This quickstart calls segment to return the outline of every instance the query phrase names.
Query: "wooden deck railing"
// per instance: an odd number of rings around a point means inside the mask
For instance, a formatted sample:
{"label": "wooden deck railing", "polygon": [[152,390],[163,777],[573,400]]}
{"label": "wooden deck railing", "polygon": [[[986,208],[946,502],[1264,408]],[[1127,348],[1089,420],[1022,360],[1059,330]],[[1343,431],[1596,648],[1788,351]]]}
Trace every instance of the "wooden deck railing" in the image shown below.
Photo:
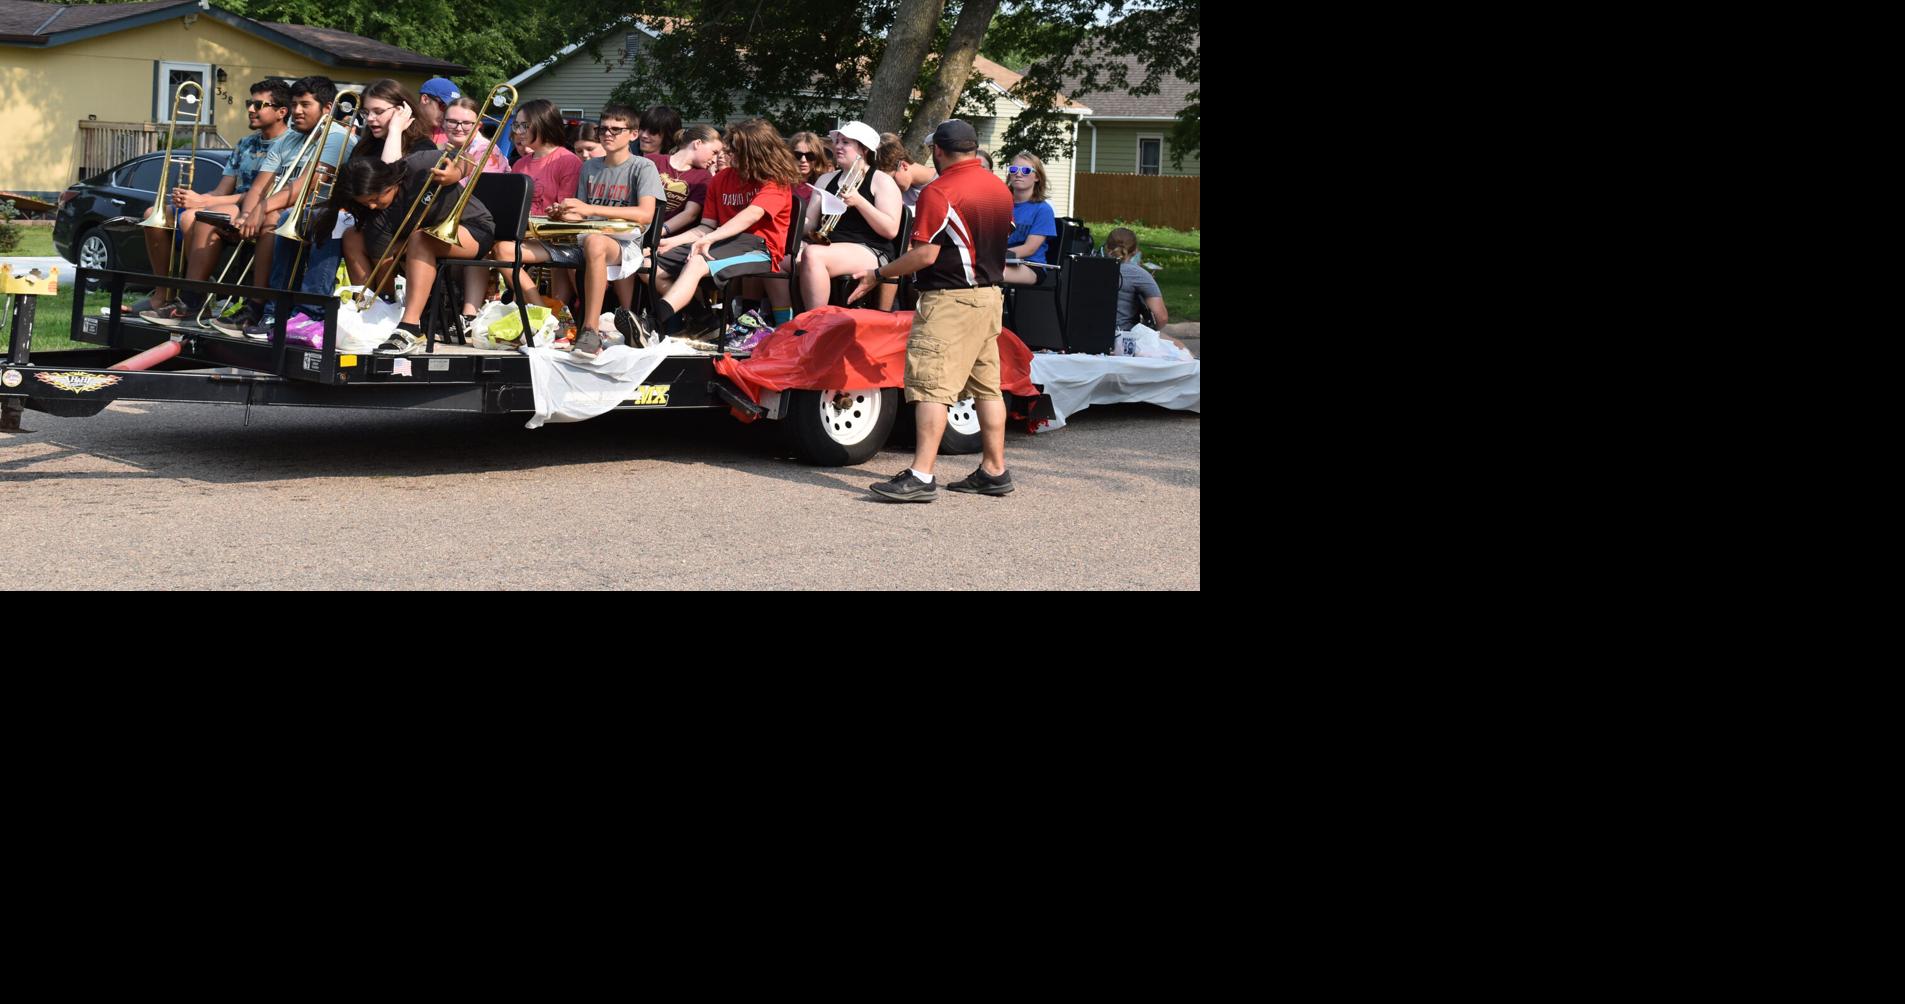
{"label": "wooden deck railing", "polygon": [[[81,152],[77,180],[83,180],[137,155],[156,151],[162,147],[169,130],[165,124],[85,120],[79,122]],[[199,126],[198,145],[204,149],[231,149],[231,144],[219,135],[214,125]],[[190,146],[190,131],[188,127],[182,127],[176,132],[180,147]]]}

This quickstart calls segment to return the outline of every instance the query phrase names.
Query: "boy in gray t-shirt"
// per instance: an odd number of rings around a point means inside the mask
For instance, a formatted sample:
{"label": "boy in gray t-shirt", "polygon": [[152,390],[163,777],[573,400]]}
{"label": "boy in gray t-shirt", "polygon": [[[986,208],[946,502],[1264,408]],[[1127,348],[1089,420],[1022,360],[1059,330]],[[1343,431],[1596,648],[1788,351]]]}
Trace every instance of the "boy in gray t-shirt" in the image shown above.
{"label": "boy in gray t-shirt", "polygon": [[[630,221],[646,227],[654,224],[657,203],[665,204],[666,192],[654,163],[631,153],[629,147],[638,115],[626,106],[612,105],[603,110],[598,135],[607,155],[585,161],[579,177],[576,198],[565,199],[549,208],[551,220],[609,219]],[[576,356],[593,359],[604,346],[598,323],[608,283],[617,282],[617,296],[625,309],[633,300],[633,276],[642,264],[640,231],[628,234],[584,236],[580,243],[583,259],[577,271],[581,273],[582,309],[573,346]],[[633,324],[621,324],[626,309],[617,312],[618,326],[626,335]]]}

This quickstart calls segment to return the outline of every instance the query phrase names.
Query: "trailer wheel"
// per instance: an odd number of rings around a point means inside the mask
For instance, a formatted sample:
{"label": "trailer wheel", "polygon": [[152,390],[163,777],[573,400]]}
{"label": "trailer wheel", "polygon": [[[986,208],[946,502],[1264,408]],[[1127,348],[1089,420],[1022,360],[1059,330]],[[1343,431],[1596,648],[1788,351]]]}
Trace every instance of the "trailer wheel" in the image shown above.
{"label": "trailer wheel", "polygon": [[783,420],[794,449],[803,460],[820,466],[846,466],[860,463],[874,456],[885,444],[900,411],[900,391],[895,388],[845,391],[790,391],[786,416]]}
{"label": "trailer wheel", "polygon": [[948,408],[947,425],[938,450],[939,455],[955,455],[976,454],[982,452],[982,438],[975,403],[972,398],[966,398]]}

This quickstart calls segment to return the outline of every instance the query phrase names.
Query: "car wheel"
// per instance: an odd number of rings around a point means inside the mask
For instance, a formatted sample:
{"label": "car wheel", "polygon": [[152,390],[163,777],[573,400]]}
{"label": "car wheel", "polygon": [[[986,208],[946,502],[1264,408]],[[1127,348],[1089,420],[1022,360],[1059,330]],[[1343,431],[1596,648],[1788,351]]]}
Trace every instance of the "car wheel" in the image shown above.
{"label": "car wheel", "polygon": [[884,446],[900,411],[900,391],[896,388],[843,391],[790,391],[788,409],[784,422],[794,450],[804,461],[822,466],[850,466],[870,459]]}
{"label": "car wheel", "polygon": [[108,236],[102,229],[96,227],[86,232],[78,243],[76,253],[76,264],[82,268],[100,270],[109,270],[117,268],[111,241]]}

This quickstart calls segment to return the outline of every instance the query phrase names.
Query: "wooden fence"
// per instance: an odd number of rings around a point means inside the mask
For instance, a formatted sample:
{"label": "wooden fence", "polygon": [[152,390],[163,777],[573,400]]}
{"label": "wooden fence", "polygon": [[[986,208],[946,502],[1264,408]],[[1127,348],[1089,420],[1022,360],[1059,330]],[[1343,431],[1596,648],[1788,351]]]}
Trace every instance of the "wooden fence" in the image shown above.
{"label": "wooden fence", "polygon": [[[137,155],[157,151],[163,146],[169,129],[161,124],[150,123],[80,120],[81,154],[77,180],[83,180]],[[199,127],[198,143],[201,149],[230,149],[232,145],[220,136],[212,124]],[[177,134],[180,148],[190,148],[189,128],[181,128]]]}
{"label": "wooden fence", "polygon": [[1181,230],[1201,229],[1201,177],[1079,173],[1076,177],[1076,188],[1073,194],[1073,215],[1084,220],[1110,220],[1141,221],[1149,225]]}

